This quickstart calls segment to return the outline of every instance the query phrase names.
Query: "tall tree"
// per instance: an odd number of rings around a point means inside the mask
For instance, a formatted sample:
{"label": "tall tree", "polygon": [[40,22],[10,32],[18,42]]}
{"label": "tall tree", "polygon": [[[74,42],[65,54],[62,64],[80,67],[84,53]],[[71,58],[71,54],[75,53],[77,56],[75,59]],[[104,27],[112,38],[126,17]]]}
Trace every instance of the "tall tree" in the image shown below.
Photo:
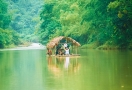
{"label": "tall tree", "polygon": [[0,28],[6,29],[7,28],[8,28],[11,21],[11,17],[9,13],[8,12],[8,8],[7,3],[6,3],[2,0],[0,0]]}

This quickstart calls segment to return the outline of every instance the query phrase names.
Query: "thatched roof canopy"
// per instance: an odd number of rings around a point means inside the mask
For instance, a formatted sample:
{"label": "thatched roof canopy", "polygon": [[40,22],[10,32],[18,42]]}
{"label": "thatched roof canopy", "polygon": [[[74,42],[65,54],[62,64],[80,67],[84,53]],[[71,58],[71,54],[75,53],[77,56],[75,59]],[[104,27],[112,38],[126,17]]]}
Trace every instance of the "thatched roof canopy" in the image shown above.
{"label": "thatched roof canopy", "polygon": [[73,39],[69,37],[60,36],[55,38],[54,38],[47,44],[47,48],[53,48],[59,44],[61,40],[66,40],[69,44],[69,42],[73,44],[75,46],[81,46],[80,43],[79,43]]}

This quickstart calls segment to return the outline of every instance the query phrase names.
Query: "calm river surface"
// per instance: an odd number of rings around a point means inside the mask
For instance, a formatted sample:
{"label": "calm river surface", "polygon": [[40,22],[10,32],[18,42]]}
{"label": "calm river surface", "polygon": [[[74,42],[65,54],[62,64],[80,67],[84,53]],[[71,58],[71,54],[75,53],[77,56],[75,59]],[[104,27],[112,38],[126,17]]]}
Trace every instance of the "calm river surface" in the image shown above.
{"label": "calm river surface", "polygon": [[44,49],[17,49],[15,50],[4,50],[0,51],[0,90],[132,90],[132,51],[114,51],[92,50],[87,50],[85,49],[80,51],[81,56],[79,57],[70,57],[60,58],[50,57],[46,56],[46,50]]}

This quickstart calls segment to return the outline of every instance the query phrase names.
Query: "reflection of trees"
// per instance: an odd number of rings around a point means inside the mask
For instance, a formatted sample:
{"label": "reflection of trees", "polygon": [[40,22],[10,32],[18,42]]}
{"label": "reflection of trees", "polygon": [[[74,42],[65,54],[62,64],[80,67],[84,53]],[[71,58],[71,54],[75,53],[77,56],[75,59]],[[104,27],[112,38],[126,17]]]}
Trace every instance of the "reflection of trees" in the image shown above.
{"label": "reflection of trees", "polygon": [[48,59],[48,69],[55,75],[60,75],[64,73],[64,72],[73,73],[77,72],[79,69],[79,64],[77,58],[77,57],[72,58],[74,57],[70,58],[72,57],[55,57],[49,56]]}
{"label": "reflection of trees", "polygon": [[80,69],[79,68],[80,64],[78,62],[77,57],[75,61],[74,59],[73,66],[73,71],[76,72]]}
{"label": "reflection of trees", "polygon": [[6,88],[8,88],[10,84],[10,82],[14,79],[15,75],[13,72],[13,68],[15,61],[14,63],[13,55],[12,51],[11,53],[8,51],[2,51],[4,52],[0,52],[0,90],[4,90],[5,89],[4,85],[6,85]]}
{"label": "reflection of trees", "polygon": [[58,68],[57,64],[56,66],[56,61],[52,59],[52,56],[48,56],[48,68],[51,72],[52,70],[52,73],[56,74],[54,75],[59,75],[61,71],[60,68]]}

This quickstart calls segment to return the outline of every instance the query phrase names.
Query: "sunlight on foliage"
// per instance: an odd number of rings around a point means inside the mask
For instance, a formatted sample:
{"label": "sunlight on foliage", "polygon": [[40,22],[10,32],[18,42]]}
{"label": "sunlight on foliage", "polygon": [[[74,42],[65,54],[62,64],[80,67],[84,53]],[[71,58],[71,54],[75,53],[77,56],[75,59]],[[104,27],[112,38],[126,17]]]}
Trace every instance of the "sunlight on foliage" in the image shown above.
{"label": "sunlight on foliage", "polygon": [[[107,42],[111,42],[110,44],[116,45],[116,44],[122,47],[123,46],[127,46],[129,43],[131,36],[132,38],[132,33],[130,30],[130,25],[132,18],[131,12],[132,8],[130,1],[126,2],[125,0],[100,0],[58,0],[60,1],[54,0],[45,0],[45,3],[43,11],[44,12],[42,16],[41,15],[42,20],[42,24],[40,25],[44,26],[40,28],[43,30],[39,30],[43,33],[43,35],[47,36],[47,38],[45,37],[48,41],[52,36],[52,38],[58,36],[62,35],[67,36],[74,38],[80,42],[81,44],[94,43],[98,43],[95,45],[102,45],[106,43]],[[126,37],[126,34],[129,35],[128,41],[124,41]],[[47,5],[51,6],[50,8],[46,8]],[[46,33],[48,29],[48,31],[50,32]],[[50,11],[50,13],[48,12],[45,11]]]}
{"label": "sunlight on foliage", "polygon": [[117,8],[120,4],[120,2],[118,1],[113,1],[115,2],[110,2],[108,6],[108,9],[113,9]]}
{"label": "sunlight on foliage", "polygon": [[123,17],[123,15],[119,10],[118,15],[118,17],[121,18]]}
{"label": "sunlight on foliage", "polygon": [[77,3],[73,3],[70,7],[71,10],[74,11],[79,11],[79,7]]}

